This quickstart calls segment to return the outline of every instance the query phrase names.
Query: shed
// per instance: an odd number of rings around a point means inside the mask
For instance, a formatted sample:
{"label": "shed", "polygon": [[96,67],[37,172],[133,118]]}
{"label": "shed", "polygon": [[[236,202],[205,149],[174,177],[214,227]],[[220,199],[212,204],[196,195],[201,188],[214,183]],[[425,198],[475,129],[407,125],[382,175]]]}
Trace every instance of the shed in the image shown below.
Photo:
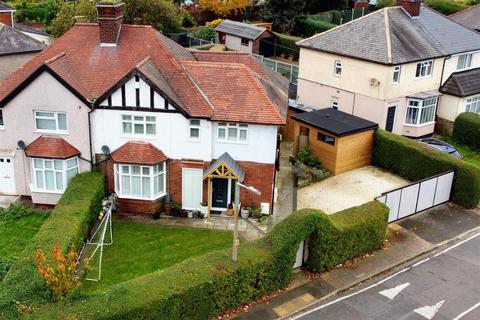
{"label": "shed", "polygon": [[243,52],[259,54],[265,56],[269,56],[274,54],[276,42],[276,38],[275,34],[266,28],[255,25],[229,20],[225,20],[215,28],[220,43],[225,45],[228,49]]}
{"label": "shed", "polygon": [[307,144],[313,149],[313,154],[319,158],[325,168],[335,175],[355,169],[363,167],[371,164],[374,141],[374,132],[378,128],[378,124],[364,119],[335,109],[328,108],[309,112],[300,113],[292,116],[294,131],[294,154]]}

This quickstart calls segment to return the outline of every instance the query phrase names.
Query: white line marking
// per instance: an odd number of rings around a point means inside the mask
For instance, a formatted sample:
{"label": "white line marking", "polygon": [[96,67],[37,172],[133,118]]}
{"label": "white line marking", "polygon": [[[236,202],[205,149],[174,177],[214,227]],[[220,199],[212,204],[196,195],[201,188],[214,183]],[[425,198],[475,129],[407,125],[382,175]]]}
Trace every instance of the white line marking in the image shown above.
{"label": "white line marking", "polygon": [[419,308],[415,309],[414,312],[424,317],[429,320],[431,320],[439,310],[444,303],[445,301],[446,300],[442,300],[432,306],[426,306]]}
{"label": "white line marking", "polygon": [[466,310],[459,315],[453,319],[451,320],[458,320],[460,319],[467,314],[472,311],[476,308],[480,306],[480,302],[476,304],[470,308]]}
{"label": "white line marking", "polygon": [[425,258],[427,259],[422,259],[424,260],[419,261],[412,265],[412,267],[415,267],[421,264],[430,260],[430,258]]}
{"label": "white line marking", "polygon": [[407,281],[406,283],[399,285],[393,288],[384,290],[379,292],[379,294],[380,294],[388,298],[388,299],[392,300],[404,289],[410,285],[409,281],[408,283]]}
{"label": "white line marking", "polygon": [[[289,319],[293,320],[299,319],[304,316],[327,307],[336,303],[347,299],[353,296],[357,295],[377,286],[397,276],[398,275],[410,270],[414,265],[412,265],[395,273],[390,276],[379,281],[367,287],[355,292],[345,296],[339,298],[330,302],[316,307],[305,312],[294,316]],[[466,239],[465,239],[451,247],[448,248],[434,255],[433,257],[436,257],[449,251],[452,249],[457,247],[464,243],[465,243],[475,238],[480,235],[480,232],[476,234]]]}

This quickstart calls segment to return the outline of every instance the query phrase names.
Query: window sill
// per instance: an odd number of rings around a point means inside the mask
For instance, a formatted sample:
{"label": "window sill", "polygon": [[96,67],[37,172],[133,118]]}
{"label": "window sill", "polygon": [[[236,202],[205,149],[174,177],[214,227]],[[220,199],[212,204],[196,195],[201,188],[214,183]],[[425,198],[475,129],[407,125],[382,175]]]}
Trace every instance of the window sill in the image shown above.
{"label": "window sill", "polygon": [[155,135],[144,136],[138,135],[127,135],[123,134],[122,133],[121,138],[130,139],[141,139],[152,140],[156,140],[157,138],[157,136]]}
{"label": "window sill", "polygon": [[189,137],[188,142],[193,143],[200,143],[201,141],[201,139],[197,138],[199,139],[190,138]]}
{"label": "window sill", "polygon": [[336,77],[340,78],[343,76],[340,74],[334,74],[336,73],[332,74]]}
{"label": "window sill", "polygon": [[244,145],[248,145],[248,141],[236,141],[220,140],[216,140],[217,143],[226,144],[235,144]]}
{"label": "window sill", "polygon": [[43,134],[47,133],[46,134],[65,135],[69,135],[69,132],[67,131],[63,131],[47,130],[34,130],[33,132],[36,133]]}
{"label": "window sill", "polygon": [[155,197],[149,198],[139,197],[129,196],[125,196],[121,195],[117,192],[116,191],[118,198],[123,199],[132,200],[149,201],[157,201],[166,196],[166,193],[163,193]]}
{"label": "window sill", "polygon": [[414,80],[425,80],[433,77],[431,76],[433,75],[429,75],[427,76],[419,77],[415,77]]}
{"label": "window sill", "polygon": [[64,193],[64,191],[50,190],[48,190],[36,189],[32,187],[31,190],[32,193],[36,193],[49,194],[55,194],[60,195]]}
{"label": "window sill", "polygon": [[405,122],[404,126],[407,127],[414,127],[418,128],[420,127],[424,127],[435,124],[435,121],[431,121],[433,122],[430,122],[422,124],[406,124]]}

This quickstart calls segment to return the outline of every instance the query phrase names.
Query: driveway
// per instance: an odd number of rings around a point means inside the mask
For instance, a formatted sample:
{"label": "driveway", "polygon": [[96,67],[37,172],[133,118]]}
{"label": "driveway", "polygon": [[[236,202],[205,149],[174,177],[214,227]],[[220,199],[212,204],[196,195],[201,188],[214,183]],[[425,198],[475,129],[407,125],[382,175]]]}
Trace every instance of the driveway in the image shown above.
{"label": "driveway", "polygon": [[331,177],[319,182],[298,190],[297,197],[297,209],[308,208],[318,209],[330,214],[355,206],[361,205],[372,200],[384,192],[401,187],[410,183],[401,177],[373,166],[368,166]]}

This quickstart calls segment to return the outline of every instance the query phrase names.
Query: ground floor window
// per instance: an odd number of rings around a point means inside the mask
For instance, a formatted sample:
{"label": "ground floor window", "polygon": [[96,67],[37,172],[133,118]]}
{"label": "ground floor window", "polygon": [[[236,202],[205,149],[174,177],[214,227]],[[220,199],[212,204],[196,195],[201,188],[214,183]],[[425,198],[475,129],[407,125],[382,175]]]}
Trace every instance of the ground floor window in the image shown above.
{"label": "ground floor window", "polygon": [[60,159],[52,159],[34,158],[32,159],[33,167],[33,183],[36,191],[57,192],[63,192],[66,188],[72,179],[78,172],[78,157],[74,157],[66,160]]}
{"label": "ground floor window", "polygon": [[165,195],[166,183],[165,162],[153,166],[122,164],[115,164],[115,190],[119,197],[124,198],[136,198],[153,200]]}
{"label": "ground floor window", "polygon": [[415,99],[409,99],[408,104],[405,123],[409,125],[420,125],[434,122],[435,118],[435,114],[437,102],[437,97],[427,99],[423,100]]}
{"label": "ground floor window", "polygon": [[480,113],[480,95],[478,95],[467,99],[466,102],[466,112],[469,112]]}

